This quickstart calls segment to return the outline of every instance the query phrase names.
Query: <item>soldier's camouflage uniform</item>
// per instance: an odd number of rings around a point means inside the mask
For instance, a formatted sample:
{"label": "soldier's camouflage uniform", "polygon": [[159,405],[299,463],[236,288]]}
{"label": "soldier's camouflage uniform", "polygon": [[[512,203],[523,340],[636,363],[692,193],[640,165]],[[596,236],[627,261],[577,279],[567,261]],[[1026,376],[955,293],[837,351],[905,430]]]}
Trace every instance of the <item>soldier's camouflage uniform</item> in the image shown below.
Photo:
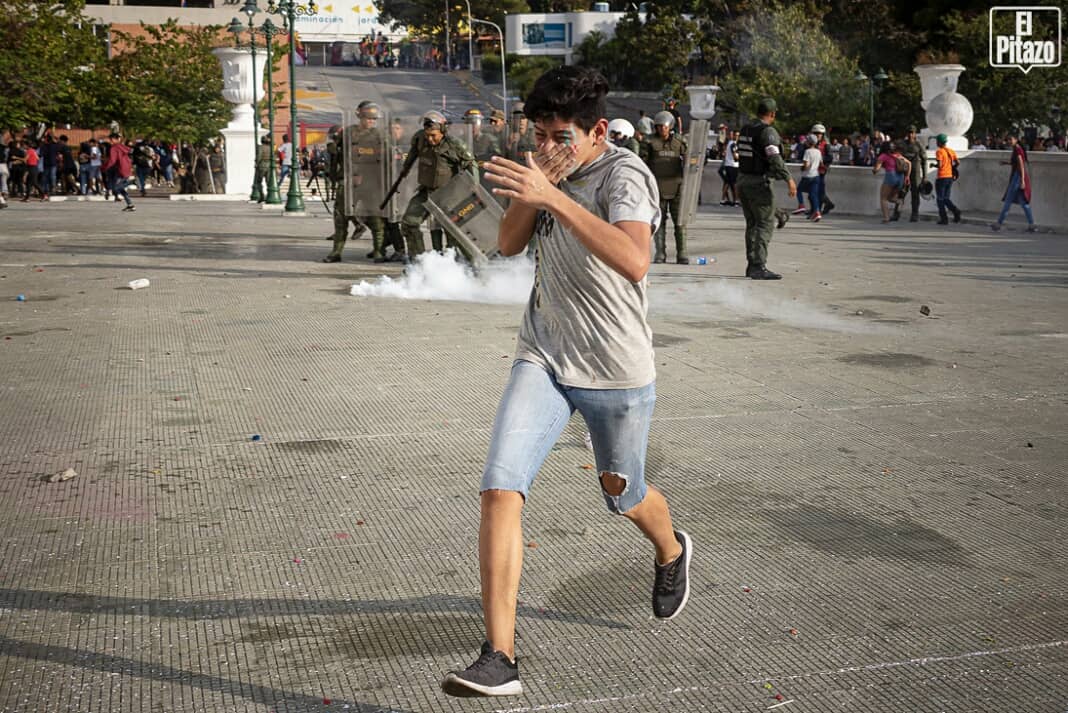
{"label": "soldier's camouflage uniform", "polygon": [[742,129],[738,143],[739,159],[739,173],[737,188],[746,223],[745,235],[747,259],[747,277],[766,271],[768,245],[772,236],[776,214],[774,197],[771,181],[775,179],[789,181],[791,176],[783,161],[780,136],[773,127],[758,119]]}
{"label": "soldier's camouflage uniform", "polygon": [[[425,252],[426,248],[420,224],[429,216],[425,204],[430,193],[446,184],[455,175],[462,171],[467,171],[477,178],[477,166],[474,158],[462,142],[445,133],[438,146],[431,146],[422,130],[414,135],[409,153],[403,168],[408,169],[413,163],[418,162],[417,172],[418,190],[410,201],[402,219],[402,230],[406,240],[409,254],[413,256]],[[431,229],[432,249],[439,251],[444,249],[442,228]],[[454,246],[451,237],[447,245]]]}
{"label": "soldier's camouflage uniform", "polygon": [[649,136],[641,146],[644,160],[657,180],[661,218],[661,222],[654,237],[655,249],[654,262],[663,263],[666,259],[666,224],[669,213],[673,224],[676,247],[676,262],[680,264],[688,264],[685,230],[678,223],[682,193],[683,169],[688,148],[686,140],[679,135],[671,134],[664,140],[658,135]]}

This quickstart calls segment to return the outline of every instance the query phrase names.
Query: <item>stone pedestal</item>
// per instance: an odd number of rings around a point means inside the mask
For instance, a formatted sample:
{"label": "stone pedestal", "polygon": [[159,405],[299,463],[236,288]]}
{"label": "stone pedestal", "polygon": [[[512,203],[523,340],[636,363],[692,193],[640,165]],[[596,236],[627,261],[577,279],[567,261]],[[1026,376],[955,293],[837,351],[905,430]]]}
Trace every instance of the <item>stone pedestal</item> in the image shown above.
{"label": "stone pedestal", "polygon": [[231,121],[221,132],[225,140],[226,185],[225,194],[249,198],[254,177],[256,149],[256,129],[260,138],[268,132],[263,126],[254,127],[255,119],[253,105],[253,86],[256,86],[256,99],[262,98],[262,90],[264,85],[265,53],[257,53],[255,57],[255,85],[253,81],[253,57],[248,49],[218,48],[212,52],[219,58],[222,67],[224,83],[223,97],[235,105]]}

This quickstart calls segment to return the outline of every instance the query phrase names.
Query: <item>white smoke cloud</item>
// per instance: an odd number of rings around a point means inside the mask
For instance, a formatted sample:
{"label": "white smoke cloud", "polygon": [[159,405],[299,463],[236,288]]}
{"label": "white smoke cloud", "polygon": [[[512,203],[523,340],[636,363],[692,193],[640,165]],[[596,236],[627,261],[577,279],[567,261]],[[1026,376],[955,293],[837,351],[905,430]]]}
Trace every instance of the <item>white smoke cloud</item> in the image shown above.
{"label": "white smoke cloud", "polygon": [[650,290],[650,310],[653,315],[707,318],[716,315],[717,306],[740,317],[756,316],[799,328],[851,333],[881,333],[889,331],[885,325],[873,325],[860,316],[853,319],[844,318],[831,313],[825,309],[808,304],[788,294],[778,294],[783,283],[743,282],[739,284],[722,280],[659,280],[652,276]]}
{"label": "white smoke cloud", "polygon": [[384,275],[373,282],[363,281],[353,285],[349,293],[353,296],[419,300],[461,301],[497,304],[525,304],[528,300],[533,282],[534,266],[531,260],[523,256],[495,259],[476,272],[465,263],[457,262],[455,250],[449,247],[442,256],[432,251],[419,255],[398,280]]}

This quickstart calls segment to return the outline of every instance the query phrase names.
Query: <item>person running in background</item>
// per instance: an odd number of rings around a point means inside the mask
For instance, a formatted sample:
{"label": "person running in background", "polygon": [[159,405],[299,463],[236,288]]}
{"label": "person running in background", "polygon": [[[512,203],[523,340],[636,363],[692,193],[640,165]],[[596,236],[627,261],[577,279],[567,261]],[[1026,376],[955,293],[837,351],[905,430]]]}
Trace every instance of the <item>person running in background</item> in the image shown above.
{"label": "person running in background", "polygon": [[1009,134],[1008,143],[1012,153],[1009,161],[1004,161],[1001,165],[1010,165],[1010,176],[1008,185],[1003,198],[1003,206],[996,222],[989,226],[995,231],[1000,230],[1007,216],[1011,206],[1015,203],[1019,203],[1024,211],[1028,225],[1027,232],[1035,232],[1036,228],[1030,205],[1031,199],[1031,182],[1028,170],[1028,160],[1027,153],[1015,134]]}
{"label": "person running in background", "polygon": [[818,147],[818,139],[816,135],[809,135],[805,140],[806,148],[802,157],[802,178],[801,183],[798,187],[798,195],[801,196],[808,192],[810,208],[808,218],[814,222],[818,222],[822,219],[821,210],[821,186],[819,170],[823,160],[821,151]]}
{"label": "person running in background", "polygon": [[881,168],[884,172],[884,178],[880,188],[880,207],[883,217],[881,222],[886,223],[891,222],[891,212],[897,213],[901,194],[911,170],[911,163],[901,155],[900,150],[894,147],[887,141],[882,144],[880,151],[872,170],[874,176]]}
{"label": "person running in background", "polygon": [[107,159],[103,169],[106,176],[110,170],[114,176],[111,190],[116,199],[122,197],[127,205],[123,208],[123,212],[134,212],[135,208],[127,191],[127,186],[132,170],[132,160],[131,155],[132,147],[123,141],[118,133],[112,133],[110,137],[111,141]]}

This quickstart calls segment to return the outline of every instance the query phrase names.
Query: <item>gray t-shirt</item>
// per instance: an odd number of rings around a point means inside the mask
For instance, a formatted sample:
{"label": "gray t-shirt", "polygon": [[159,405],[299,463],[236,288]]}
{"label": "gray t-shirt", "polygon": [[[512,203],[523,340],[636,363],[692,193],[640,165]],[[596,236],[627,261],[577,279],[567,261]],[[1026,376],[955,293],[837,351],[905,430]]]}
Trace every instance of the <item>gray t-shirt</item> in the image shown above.
{"label": "gray t-shirt", "polygon": [[[535,227],[535,281],[519,333],[516,358],[530,361],[550,371],[561,385],[597,389],[619,389],[644,387],[656,379],[651,330],[647,322],[647,278],[633,284],[591,253],[548,212],[539,211]],[[559,186],[567,196],[610,224],[626,221],[646,222],[654,233],[661,219],[656,181],[645,163],[633,153],[609,144],[604,154],[574,173]]]}

